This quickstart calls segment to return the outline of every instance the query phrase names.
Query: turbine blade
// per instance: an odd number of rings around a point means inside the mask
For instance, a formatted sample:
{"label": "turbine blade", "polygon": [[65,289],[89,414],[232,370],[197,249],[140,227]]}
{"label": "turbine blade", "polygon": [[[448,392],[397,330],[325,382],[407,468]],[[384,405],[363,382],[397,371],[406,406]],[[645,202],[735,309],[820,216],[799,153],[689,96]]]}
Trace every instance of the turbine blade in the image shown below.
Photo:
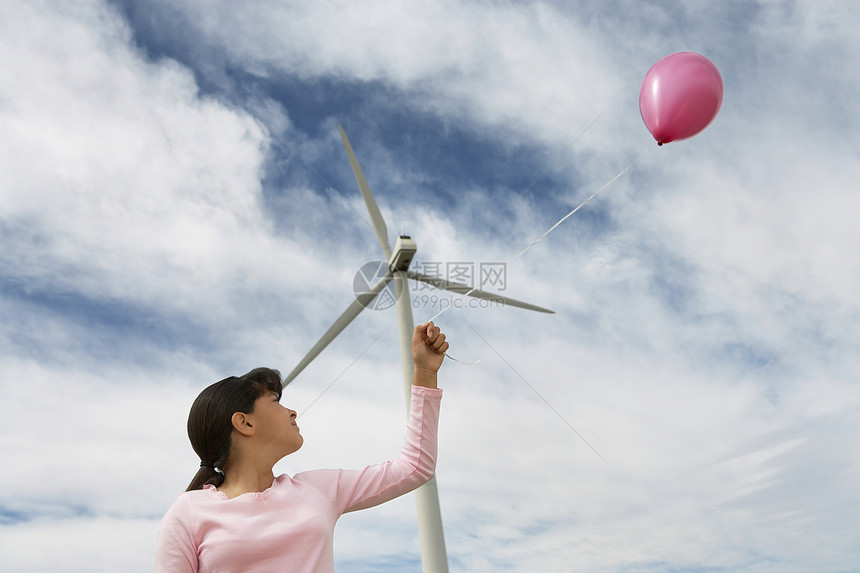
{"label": "turbine blade", "polygon": [[487,300],[500,302],[507,306],[511,306],[545,313],[554,314],[555,312],[551,310],[514,299],[497,294],[472,288],[467,285],[446,280],[439,277],[434,277],[415,272],[410,270],[406,272],[408,277],[425,283],[438,288],[465,295]]}
{"label": "turbine blade", "polygon": [[342,314],[317,342],[300,362],[284,379],[282,386],[286,386],[335,338],[372,301],[393,278],[393,273],[389,272],[379,280],[370,290],[357,296],[356,300],[350,304]]}
{"label": "turbine blade", "polygon": [[373,227],[387,262],[391,257],[391,249],[388,237],[387,227],[357,159],[343,128],[338,126],[356,179],[370,216]]}

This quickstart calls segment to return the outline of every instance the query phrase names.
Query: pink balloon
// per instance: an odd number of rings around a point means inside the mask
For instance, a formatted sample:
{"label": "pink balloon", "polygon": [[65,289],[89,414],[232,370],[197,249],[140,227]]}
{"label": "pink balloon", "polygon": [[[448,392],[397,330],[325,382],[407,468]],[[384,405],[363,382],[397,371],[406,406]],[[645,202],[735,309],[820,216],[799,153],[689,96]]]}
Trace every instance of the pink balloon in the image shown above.
{"label": "pink balloon", "polygon": [[678,52],[662,58],[647,73],[640,88],[639,101],[640,112],[646,126],[659,145],[673,141],[689,138],[704,130],[716,116],[721,106],[723,95],[723,84],[721,76],[714,64],[703,56],[692,52]]}

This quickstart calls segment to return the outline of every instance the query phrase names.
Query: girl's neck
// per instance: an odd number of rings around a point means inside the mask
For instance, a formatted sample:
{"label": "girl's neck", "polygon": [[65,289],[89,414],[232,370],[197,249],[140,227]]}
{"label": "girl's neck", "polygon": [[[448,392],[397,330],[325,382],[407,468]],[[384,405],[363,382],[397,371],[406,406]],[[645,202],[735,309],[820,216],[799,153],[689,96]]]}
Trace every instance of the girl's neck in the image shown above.
{"label": "girl's neck", "polygon": [[266,469],[248,468],[240,468],[225,469],[225,478],[223,483],[217,489],[224,494],[230,499],[246,493],[255,493],[264,491],[272,486],[274,482],[274,475],[271,468]]}

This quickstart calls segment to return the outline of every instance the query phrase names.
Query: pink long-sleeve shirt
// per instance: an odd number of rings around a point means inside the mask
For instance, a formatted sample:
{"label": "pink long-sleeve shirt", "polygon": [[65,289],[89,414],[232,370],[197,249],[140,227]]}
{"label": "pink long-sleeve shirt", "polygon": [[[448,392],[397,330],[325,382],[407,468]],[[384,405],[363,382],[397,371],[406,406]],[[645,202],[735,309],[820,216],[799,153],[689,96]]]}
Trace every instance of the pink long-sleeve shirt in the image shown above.
{"label": "pink long-sleeve shirt", "polygon": [[435,471],[438,419],[442,390],[412,386],[411,407],[404,444],[398,459],[358,470],[318,470],[301,473],[291,477],[285,474],[276,478],[271,487],[262,492],[248,493],[229,499],[211,485],[199,490],[182,493],[164,516],[157,543],[155,565],[155,573],[271,573],[275,572],[316,573],[334,572],[333,537],[336,521],[344,513],[374,506],[413,490],[430,479]]}

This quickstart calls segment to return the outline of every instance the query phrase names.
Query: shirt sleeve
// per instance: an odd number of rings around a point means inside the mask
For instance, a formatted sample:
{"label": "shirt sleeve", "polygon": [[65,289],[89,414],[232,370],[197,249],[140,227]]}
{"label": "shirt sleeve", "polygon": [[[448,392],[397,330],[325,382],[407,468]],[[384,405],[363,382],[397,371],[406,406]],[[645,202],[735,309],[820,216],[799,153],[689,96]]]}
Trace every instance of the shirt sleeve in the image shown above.
{"label": "shirt sleeve", "polygon": [[437,448],[437,429],[442,390],[412,385],[410,413],[406,434],[399,458],[379,464],[368,466],[359,470],[319,470],[305,473],[302,477],[329,496],[338,514],[369,508],[398,497],[415,489],[427,482],[435,472]]}
{"label": "shirt sleeve", "polygon": [[198,573],[198,562],[196,545],[194,541],[190,519],[189,498],[182,494],[164,516],[158,535],[156,546],[155,565],[155,573]]}

